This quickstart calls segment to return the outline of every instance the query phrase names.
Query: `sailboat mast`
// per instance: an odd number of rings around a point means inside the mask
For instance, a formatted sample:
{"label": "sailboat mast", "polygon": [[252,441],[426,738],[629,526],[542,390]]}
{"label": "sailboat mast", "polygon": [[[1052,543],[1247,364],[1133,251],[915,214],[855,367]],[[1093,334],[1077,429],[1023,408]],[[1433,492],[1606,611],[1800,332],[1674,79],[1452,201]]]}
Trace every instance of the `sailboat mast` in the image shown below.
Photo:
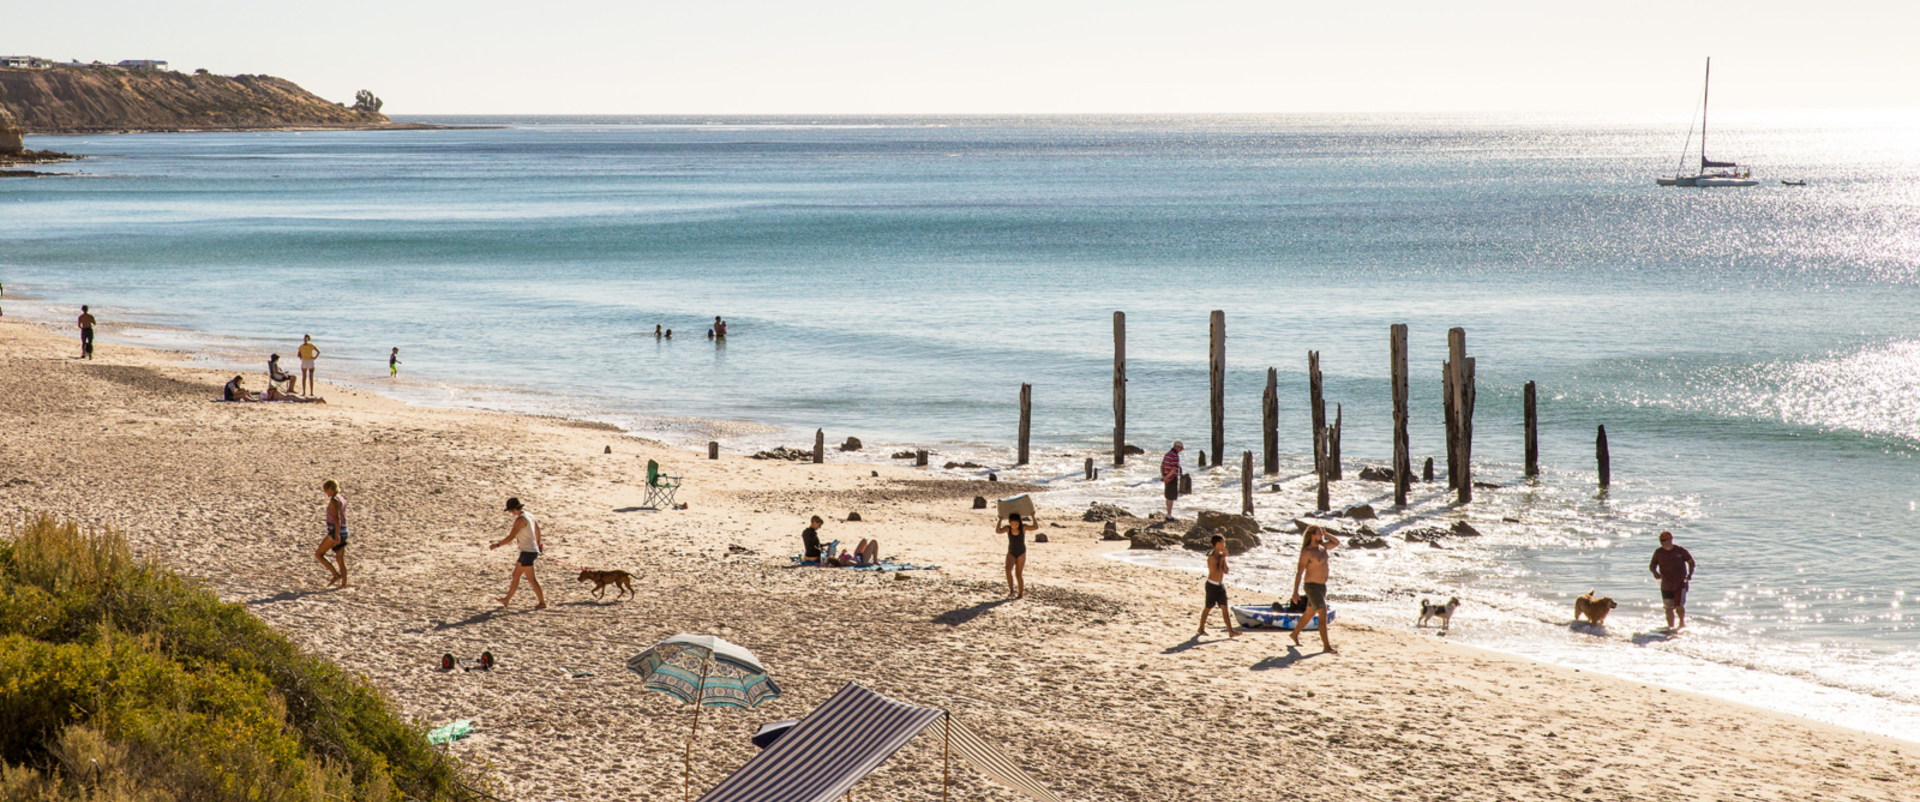
{"label": "sailboat mast", "polygon": [[1703,86],[1701,137],[1702,141],[1701,150],[1701,168],[1703,173],[1706,169],[1705,144],[1707,136],[1707,124],[1708,102],[1710,87],[1711,58],[1707,56]]}

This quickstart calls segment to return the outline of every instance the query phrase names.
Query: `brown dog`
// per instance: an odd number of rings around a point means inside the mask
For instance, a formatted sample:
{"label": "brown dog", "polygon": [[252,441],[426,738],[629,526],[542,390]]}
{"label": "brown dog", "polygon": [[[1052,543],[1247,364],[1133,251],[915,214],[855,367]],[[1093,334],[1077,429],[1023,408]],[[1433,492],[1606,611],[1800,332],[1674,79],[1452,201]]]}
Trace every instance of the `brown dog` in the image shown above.
{"label": "brown dog", "polygon": [[616,592],[616,600],[620,599],[620,593],[624,592],[630,596],[634,593],[630,582],[631,576],[628,572],[619,570],[600,571],[590,570],[582,570],[578,577],[577,582],[594,582],[596,586],[593,591],[595,598],[600,600],[604,589],[608,584],[617,585],[620,590]]}
{"label": "brown dog", "polygon": [[1596,597],[1592,594],[1596,591],[1591,591],[1575,600],[1575,612],[1576,620],[1585,617],[1592,625],[1601,626],[1610,612],[1617,607],[1617,603],[1610,597]]}

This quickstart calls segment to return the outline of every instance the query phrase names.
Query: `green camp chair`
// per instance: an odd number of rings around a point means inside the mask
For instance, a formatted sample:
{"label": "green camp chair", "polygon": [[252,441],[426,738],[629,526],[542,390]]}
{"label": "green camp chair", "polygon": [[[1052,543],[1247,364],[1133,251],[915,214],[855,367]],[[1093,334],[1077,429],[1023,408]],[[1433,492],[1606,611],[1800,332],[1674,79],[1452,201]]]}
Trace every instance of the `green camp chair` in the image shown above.
{"label": "green camp chair", "polygon": [[679,488],[682,477],[661,474],[657,461],[649,460],[647,464],[647,476],[646,494],[643,507],[655,509],[671,509],[675,502],[675,491]]}

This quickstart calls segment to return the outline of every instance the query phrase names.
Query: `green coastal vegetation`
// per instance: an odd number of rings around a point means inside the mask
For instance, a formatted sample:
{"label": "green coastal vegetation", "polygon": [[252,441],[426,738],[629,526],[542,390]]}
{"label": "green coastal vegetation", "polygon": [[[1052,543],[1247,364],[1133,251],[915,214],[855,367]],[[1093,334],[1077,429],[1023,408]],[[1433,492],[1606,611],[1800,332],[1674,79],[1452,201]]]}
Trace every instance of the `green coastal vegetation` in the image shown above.
{"label": "green coastal vegetation", "polygon": [[299,649],[236,603],[222,603],[214,594],[162,566],[134,557],[122,533],[82,530],[75,524],[39,515],[14,526],[0,545],[0,723],[0,802],[74,800],[117,802],[388,800],[463,800],[489,798],[454,760],[430,746],[421,728],[398,718],[370,683]]}

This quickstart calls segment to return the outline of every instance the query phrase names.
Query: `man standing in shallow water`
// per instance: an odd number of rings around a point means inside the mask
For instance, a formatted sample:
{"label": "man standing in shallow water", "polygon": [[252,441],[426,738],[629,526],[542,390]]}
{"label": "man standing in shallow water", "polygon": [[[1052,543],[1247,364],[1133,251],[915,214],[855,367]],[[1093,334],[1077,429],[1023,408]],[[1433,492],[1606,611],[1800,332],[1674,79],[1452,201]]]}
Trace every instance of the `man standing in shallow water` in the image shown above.
{"label": "man standing in shallow water", "polygon": [[1166,520],[1173,521],[1172,510],[1175,501],[1179,494],[1179,480],[1182,473],[1179,454],[1185,449],[1182,441],[1175,441],[1170,449],[1163,458],[1161,469],[1161,478],[1164,484],[1164,494],[1166,502]]}
{"label": "man standing in shallow water", "polygon": [[1337,654],[1337,650],[1330,644],[1329,634],[1331,621],[1327,611],[1326,586],[1329,576],[1328,549],[1340,547],[1340,542],[1319,526],[1309,526],[1305,532],[1295,579],[1292,600],[1299,603],[1304,580],[1307,604],[1300,613],[1291,635],[1294,645],[1300,646],[1300,635],[1306,623],[1317,615],[1320,619],[1318,628],[1325,653]]}
{"label": "man standing in shallow water", "polygon": [[[1668,630],[1684,629],[1686,624],[1685,602],[1695,564],[1689,552],[1684,548],[1673,544],[1673,534],[1669,531],[1662,531],[1659,536],[1660,545],[1655,551],[1649,565],[1650,572],[1660,580],[1662,598]],[[1676,627],[1676,611],[1678,616],[1678,624]]]}

